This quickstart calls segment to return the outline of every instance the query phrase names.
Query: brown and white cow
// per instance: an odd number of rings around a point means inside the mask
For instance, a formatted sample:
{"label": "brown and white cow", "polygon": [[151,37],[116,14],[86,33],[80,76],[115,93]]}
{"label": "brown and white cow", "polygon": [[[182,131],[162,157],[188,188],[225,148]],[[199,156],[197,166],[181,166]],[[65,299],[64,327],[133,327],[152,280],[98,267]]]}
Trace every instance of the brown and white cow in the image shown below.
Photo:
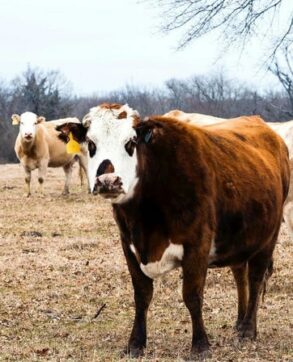
{"label": "brown and white cow", "polygon": [[[40,191],[42,194],[44,179],[47,171],[47,167],[63,167],[66,177],[63,194],[69,194],[69,185],[72,173],[72,168],[75,161],[78,160],[80,166],[87,175],[87,149],[81,146],[81,152],[75,155],[67,153],[65,144],[58,138],[59,132],[56,131],[56,126],[65,122],[80,123],[77,118],[69,118],[45,122],[45,117],[40,117],[31,112],[26,112],[21,115],[16,114],[12,115],[12,121],[14,125],[19,124],[19,132],[15,144],[15,152],[25,171],[26,176],[25,180],[27,187],[27,197],[31,194],[30,186],[31,180],[31,173],[34,169],[38,169],[38,179]],[[82,173],[80,169],[80,175],[82,178]]]}
{"label": "brown and white cow", "polygon": [[[287,146],[289,153],[291,180],[291,181],[287,198],[284,206],[284,210],[283,214],[285,223],[292,238],[293,236],[293,120],[285,122],[266,122],[272,129],[282,137]],[[208,126],[217,123],[225,122],[230,119],[220,118],[208,115],[196,113],[186,113],[182,111],[178,110],[172,110],[165,114],[164,113],[164,117],[175,117],[175,118],[188,123],[197,125]]]}
{"label": "brown and white cow", "polygon": [[[66,125],[65,133],[71,128],[75,138],[80,142],[87,140],[90,153],[89,169],[91,189],[109,197],[112,193],[114,216],[120,230],[122,245],[134,287],[135,318],[127,349],[132,356],[140,356],[146,346],[146,317],[153,293],[153,279],[177,267],[181,267],[183,272],[183,299],[191,315],[193,331],[192,340],[192,353],[203,353],[210,349],[202,315],[203,292],[208,267],[231,267],[236,282],[238,293],[238,318],[236,324],[240,338],[256,338],[256,321],[259,297],[266,271],[270,265],[282,218],[283,206],[289,188],[289,166],[287,149],[281,138],[258,117],[241,117],[232,121],[208,127],[196,127],[172,118],[154,116],[144,121],[140,120],[137,113],[127,106],[104,104],[90,110],[84,121],[87,132],[79,125]],[[114,173],[101,174],[102,163],[113,166]],[[57,128],[62,131],[63,126]]]}

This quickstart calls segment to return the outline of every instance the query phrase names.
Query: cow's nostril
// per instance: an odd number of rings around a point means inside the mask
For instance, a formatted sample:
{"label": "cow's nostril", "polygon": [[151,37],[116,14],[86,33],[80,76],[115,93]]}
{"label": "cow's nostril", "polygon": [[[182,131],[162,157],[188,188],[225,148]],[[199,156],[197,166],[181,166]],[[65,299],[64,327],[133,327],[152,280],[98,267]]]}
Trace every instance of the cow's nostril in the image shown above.
{"label": "cow's nostril", "polygon": [[113,173],[114,171],[114,167],[111,162],[111,161],[107,159],[103,161],[102,161],[97,170],[96,177],[100,176],[104,174]]}
{"label": "cow's nostril", "polygon": [[98,176],[96,179],[96,186],[102,186],[102,182],[100,180]]}
{"label": "cow's nostril", "polygon": [[122,184],[121,178],[120,177],[116,177],[116,178],[113,183],[113,185],[117,186],[121,186]]}

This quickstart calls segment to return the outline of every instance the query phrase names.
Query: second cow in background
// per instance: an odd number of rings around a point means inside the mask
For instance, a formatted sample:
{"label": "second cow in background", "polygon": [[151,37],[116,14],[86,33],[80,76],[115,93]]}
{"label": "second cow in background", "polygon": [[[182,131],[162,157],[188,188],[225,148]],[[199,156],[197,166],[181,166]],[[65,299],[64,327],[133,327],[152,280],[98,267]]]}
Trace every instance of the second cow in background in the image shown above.
{"label": "second cow in background", "polygon": [[87,174],[87,150],[82,146],[79,154],[68,154],[64,143],[59,140],[58,133],[55,129],[56,126],[65,122],[80,123],[77,118],[68,118],[46,122],[44,117],[41,117],[31,112],[26,112],[21,115],[15,114],[12,115],[12,121],[13,125],[20,125],[19,132],[15,145],[15,151],[17,156],[25,171],[25,180],[27,187],[27,196],[31,195],[31,173],[34,169],[38,169],[38,180],[41,193],[43,192],[43,183],[47,171],[47,167],[63,167],[66,176],[63,194],[69,194],[69,185],[72,174],[73,164],[78,160],[81,169]]}

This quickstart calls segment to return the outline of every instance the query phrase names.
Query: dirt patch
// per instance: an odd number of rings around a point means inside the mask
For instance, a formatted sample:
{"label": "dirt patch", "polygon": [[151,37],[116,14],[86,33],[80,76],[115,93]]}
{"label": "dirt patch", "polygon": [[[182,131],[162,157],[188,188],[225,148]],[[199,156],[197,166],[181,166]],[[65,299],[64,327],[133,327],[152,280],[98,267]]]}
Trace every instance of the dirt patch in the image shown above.
{"label": "dirt patch", "polygon": [[[61,196],[64,179],[62,171],[50,169],[45,184],[45,197],[36,194],[37,183],[34,179],[32,198],[23,197],[25,190],[22,169],[17,165],[0,165],[0,360],[17,361],[35,361],[39,360],[60,361],[117,361],[127,341],[134,313],[132,288],[130,278],[120,244],[119,234],[112,216],[111,205],[101,198],[88,195],[85,187],[81,189],[75,172],[72,191],[68,197]],[[275,253],[275,270],[268,286],[265,301],[260,307],[258,322],[258,338],[256,342],[239,343],[233,329],[236,317],[236,289],[229,269],[218,269],[209,271],[205,290],[204,317],[211,344],[212,354],[211,361],[292,361],[292,331],[293,289],[292,285],[293,259],[292,244],[284,227]],[[148,346],[144,361],[181,361],[188,357],[191,341],[191,325],[188,313],[182,300],[180,270],[176,270],[155,282],[155,293],[148,317]]]}

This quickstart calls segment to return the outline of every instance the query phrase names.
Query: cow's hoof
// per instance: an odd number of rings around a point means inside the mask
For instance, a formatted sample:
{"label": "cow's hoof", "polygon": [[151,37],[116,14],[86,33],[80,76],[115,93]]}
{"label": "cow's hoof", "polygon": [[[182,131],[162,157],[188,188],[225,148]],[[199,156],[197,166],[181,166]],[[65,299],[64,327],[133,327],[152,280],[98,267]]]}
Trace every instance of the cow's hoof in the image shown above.
{"label": "cow's hoof", "polygon": [[200,352],[197,350],[193,350],[193,348],[190,354],[190,358],[186,361],[205,361],[210,358],[211,358],[212,355],[210,350],[208,349]]}
{"label": "cow's hoof", "polygon": [[135,347],[127,346],[123,351],[121,355],[122,358],[126,356],[130,358],[138,358],[143,356],[144,354],[144,347]]}
{"label": "cow's hoof", "polygon": [[62,193],[63,196],[65,196],[69,195],[69,191],[68,190],[64,190]]}
{"label": "cow's hoof", "polygon": [[238,328],[238,335],[240,340],[246,339],[255,340],[256,338],[256,329],[252,325],[246,324],[240,324]]}
{"label": "cow's hoof", "polygon": [[236,324],[235,324],[234,328],[236,331],[240,331],[242,327],[242,320],[237,320]]}
{"label": "cow's hoof", "polygon": [[191,360],[202,361],[206,360],[207,358],[211,357],[211,353],[209,349],[210,344],[209,344],[208,340],[204,339],[204,340],[199,341],[192,347],[190,355]]}
{"label": "cow's hoof", "polygon": [[27,198],[31,196],[31,193],[27,193],[26,192],[25,197],[27,197]]}

